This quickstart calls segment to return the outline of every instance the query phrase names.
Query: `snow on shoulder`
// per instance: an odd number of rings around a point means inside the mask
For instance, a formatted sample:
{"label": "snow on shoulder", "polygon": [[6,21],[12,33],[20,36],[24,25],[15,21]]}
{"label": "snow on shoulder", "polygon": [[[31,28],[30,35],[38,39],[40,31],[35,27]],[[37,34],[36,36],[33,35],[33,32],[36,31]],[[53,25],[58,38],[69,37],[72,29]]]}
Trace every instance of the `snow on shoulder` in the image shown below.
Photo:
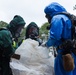
{"label": "snow on shoulder", "polygon": [[45,47],[39,46],[39,43],[36,41],[31,39],[28,39],[24,40],[24,41],[16,51],[15,53],[20,55],[20,60],[12,59],[12,62],[10,64],[11,67],[14,75],[26,75],[24,74],[29,75],[54,75],[53,64],[54,64],[53,60],[54,62],[54,57],[53,56],[49,57],[49,49]]}

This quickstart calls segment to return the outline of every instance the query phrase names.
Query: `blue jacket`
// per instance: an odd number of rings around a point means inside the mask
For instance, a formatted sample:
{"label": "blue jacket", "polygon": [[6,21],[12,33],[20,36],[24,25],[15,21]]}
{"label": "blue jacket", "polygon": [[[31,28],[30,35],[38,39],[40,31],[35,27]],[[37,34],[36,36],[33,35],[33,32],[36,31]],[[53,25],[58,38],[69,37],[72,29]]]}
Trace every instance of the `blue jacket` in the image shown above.
{"label": "blue jacket", "polygon": [[49,17],[53,17],[52,18],[50,25],[51,25],[50,32],[50,37],[46,43],[46,44],[48,47],[53,46],[57,46],[61,44],[63,42],[61,40],[62,38],[67,39],[71,39],[71,27],[72,25],[70,19],[66,16],[62,14],[55,15],[58,13],[63,12],[67,12],[65,8],[59,4],[54,2],[49,5],[45,7],[47,8],[44,9],[45,14],[49,14],[51,16]]}
{"label": "blue jacket", "polygon": [[[46,43],[46,44],[48,47],[53,46],[60,46],[58,45],[62,44],[62,39],[61,41],[62,38],[66,40],[67,39],[71,39],[72,38],[71,35],[71,29],[72,25],[70,19],[66,16],[62,14],[55,15],[58,13],[63,12],[67,12],[65,8],[59,4],[54,2],[55,3],[52,3],[45,8],[44,10],[45,14],[49,14],[50,16],[51,17],[52,17],[50,24],[51,25],[50,32],[50,37]],[[62,54],[59,52],[63,51],[59,49],[57,50],[58,52],[58,54],[56,58],[55,59],[54,65],[55,75],[76,75],[76,67],[75,68],[74,70],[69,72],[65,71],[63,67],[63,63]],[[76,66],[76,57],[74,54],[72,55],[74,59],[75,65]]]}

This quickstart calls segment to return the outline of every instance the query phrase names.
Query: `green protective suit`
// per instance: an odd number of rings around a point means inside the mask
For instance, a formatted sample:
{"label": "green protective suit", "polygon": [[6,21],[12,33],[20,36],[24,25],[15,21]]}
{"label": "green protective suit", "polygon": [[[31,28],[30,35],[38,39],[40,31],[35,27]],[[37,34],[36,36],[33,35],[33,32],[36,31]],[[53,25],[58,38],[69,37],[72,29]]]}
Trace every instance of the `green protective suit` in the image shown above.
{"label": "green protective suit", "polygon": [[[12,19],[7,27],[10,31],[12,35],[13,39],[14,38],[13,42],[13,46],[16,50],[18,47],[18,38],[15,36],[17,32],[17,29],[21,26],[23,26],[24,27],[26,23],[25,22],[23,18],[21,16],[18,15],[14,16],[13,21]],[[19,30],[19,34],[20,36],[20,32]]]}
{"label": "green protective suit", "polygon": [[[20,26],[24,26],[25,24],[25,22],[21,16],[17,15],[15,17],[14,15],[13,21],[12,19],[8,25],[7,24],[7,29],[4,29],[0,30],[0,75],[12,75],[12,72],[10,66],[10,59],[11,57],[14,53],[16,49],[13,47],[12,42],[13,44],[12,38],[17,39],[15,36],[15,35],[17,31]],[[19,31],[19,33],[20,33],[20,32]]]}
{"label": "green protective suit", "polygon": [[10,69],[9,65],[10,61],[10,57],[14,54],[15,51],[12,45],[12,40],[10,31],[9,31],[5,29],[1,30],[0,31],[0,75],[12,75],[11,69]]}

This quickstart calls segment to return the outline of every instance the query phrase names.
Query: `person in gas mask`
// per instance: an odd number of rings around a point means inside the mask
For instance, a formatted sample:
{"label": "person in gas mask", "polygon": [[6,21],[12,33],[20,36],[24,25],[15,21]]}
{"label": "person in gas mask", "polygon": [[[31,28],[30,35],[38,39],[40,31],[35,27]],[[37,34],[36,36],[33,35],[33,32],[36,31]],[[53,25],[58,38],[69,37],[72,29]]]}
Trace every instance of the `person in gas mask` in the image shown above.
{"label": "person in gas mask", "polygon": [[25,21],[24,20],[21,16],[17,15],[15,15],[13,19],[14,20],[11,20],[9,24],[8,24],[6,28],[4,28],[0,29],[0,75],[13,75],[10,67],[10,59],[13,55],[15,52],[16,48],[13,47],[12,42],[14,41],[18,42],[17,41],[20,35],[21,30],[23,29],[25,25]]}
{"label": "person in gas mask", "polygon": [[13,19],[7,27],[10,31],[12,33],[13,39],[13,45],[16,50],[18,46],[18,39],[20,36],[20,34],[22,30],[24,27],[24,22],[23,18],[17,15],[16,16],[15,15]]}
{"label": "person in gas mask", "polygon": [[[56,56],[54,65],[55,75],[76,75],[76,57],[74,53],[72,51],[71,53],[72,43],[68,40],[72,40],[72,24],[70,18],[64,14],[58,14],[62,12],[67,12],[65,8],[63,6],[56,2],[53,2],[51,3],[47,6],[46,6],[44,10],[45,16],[47,19],[50,25],[49,30],[50,28],[50,36],[46,43],[41,45],[44,47],[48,47],[53,46],[57,48],[57,56]],[[66,59],[70,59],[69,61]]]}
{"label": "person in gas mask", "polygon": [[26,28],[26,32],[25,36],[26,38],[24,39],[30,38],[39,42],[39,46],[40,45],[42,44],[42,40],[39,38],[39,28],[37,24],[35,22],[31,22]]}

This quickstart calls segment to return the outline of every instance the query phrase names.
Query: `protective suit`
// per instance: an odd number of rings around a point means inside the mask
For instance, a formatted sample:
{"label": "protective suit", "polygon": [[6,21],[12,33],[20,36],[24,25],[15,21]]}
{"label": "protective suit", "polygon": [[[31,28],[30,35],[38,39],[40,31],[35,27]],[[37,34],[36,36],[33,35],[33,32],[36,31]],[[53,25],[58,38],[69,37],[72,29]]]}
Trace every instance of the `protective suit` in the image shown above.
{"label": "protective suit", "polygon": [[42,41],[39,37],[39,29],[38,25],[34,22],[32,22],[27,26],[26,31],[26,35],[25,33],[26,39],[29,38],[30,38],[39,42],[39,45],[43,44],[42,43]]}
{"label": "protective suit", "polygon": [[0,75],[12,75],[11,68],[10,70],[9,64],[11,55],[14,54],[14,48],[12,46],[11,34],[10,33],[8,30],[1,30],[0,33]]}
{"label": "protective suit", "polygon": [[12,35],[13,39],[13,46],[16,50],[18,47],[18,39],[20,36],[21,29],[24,27],[25,23],[24,19],[20,16],[19,15],[15,15],[17,16],[14,16],[13,21],[12,19],[7,27],[7,29],[9,29]]}
{"label": "protective suit", "polygon": [[[53,46],[58,47],[61,43],[62,45],[63,40],[62,42],[62,38],[66,40],[68,39],[72,39],[71,33],[72,35],[71,30],[72,25],[70,20],[67,16],[63,14],[58,14],[57,16],[57,13],[63,12],[67,12],[65,8],[59,4],[55,2],[54,2],[52,3],[47,6],[46,7],[44,10],[45,14],[49,15],[51,17],[50,24],[51,28],[50,29],[50,37],[46,43],[46,46],[51,47],[49,46]],[[76,68],[72,71],[68,72],[64,70],[63,65],[62,54],[60,53],[64,51],[62,49],[58,49],[57,51],[58,53],[57,58],[56,56],[54,65],[55,75],[75,75],[76,73]],[[73,54],[75,65],[76,67],[76,56]]]}
{"label": "protective suit", "polygon": [[[35,38],[35,36],[39,36],[39,28],[35,22],[32,22],[27,26],[26,31],[26,35],[25,33],[26,39],[29,38]],[[32,34],[34,34],[34,37],[31,37]]]}
{"label": "protective suit", "polygon": [[20,26],[24,26],[25,24],[25,22],[22,17],[21,17],[17,15],[16,15],[7,27],[7,28],[0,29],[0,75],[12,75],[12,72],[10,66],[10,59],[13,54],[14,54],[15,50],[15,49],[12,44],[13,40],[12,42],[13,37],[15,40],[17,33],[17,32]]}

